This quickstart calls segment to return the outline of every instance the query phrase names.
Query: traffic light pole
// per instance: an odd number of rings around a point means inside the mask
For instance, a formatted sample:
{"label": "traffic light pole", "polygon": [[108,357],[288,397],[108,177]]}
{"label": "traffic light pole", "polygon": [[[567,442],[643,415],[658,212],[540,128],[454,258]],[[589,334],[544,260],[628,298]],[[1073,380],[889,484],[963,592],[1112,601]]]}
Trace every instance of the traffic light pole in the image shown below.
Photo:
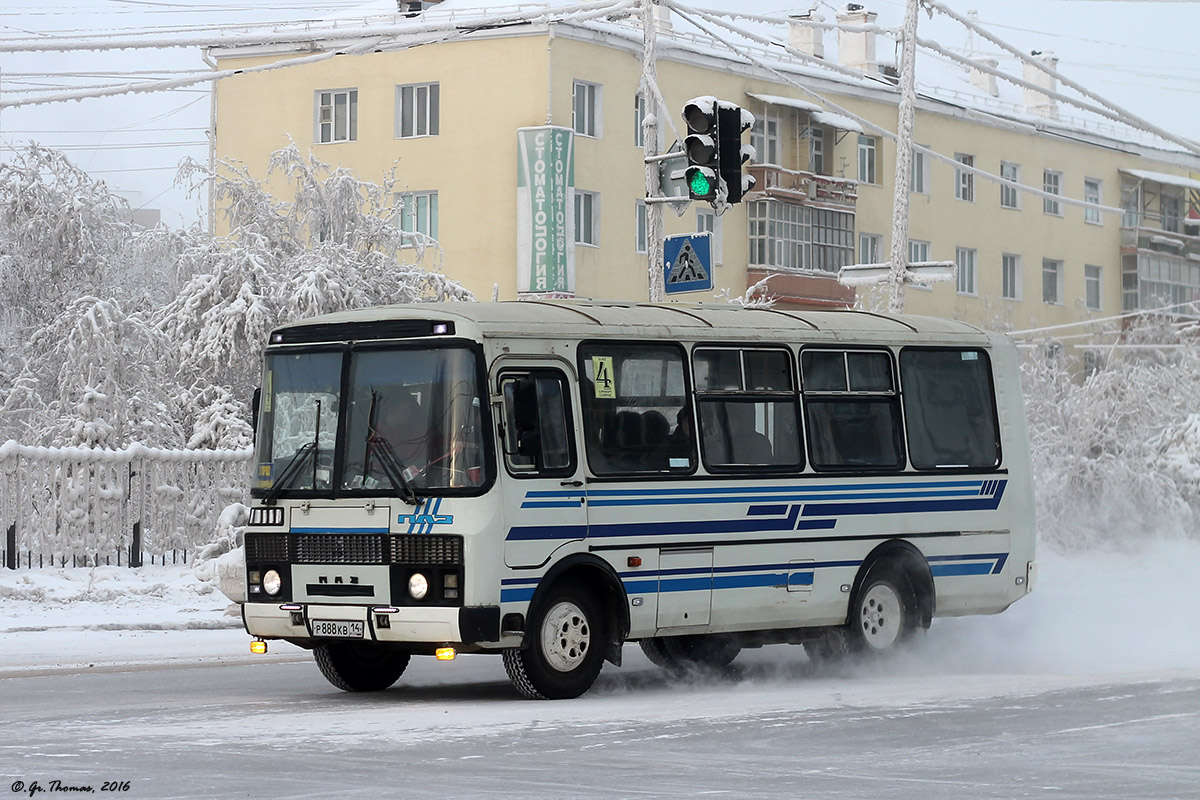
{"label": "traffic light pole", "polygon": [[[646,176],[646,195],[647,199],[660,197],[661,191],[659,176],[658,151],[659,129],[658,117],[662,110],[657,101],[658,92],[650,90],[657,85],[656,58],[656,43],[657,23],[653,9],[656,0],[642,0],[642,24],[644,36],[642,90],[646,102],[647,112],[642,121]],[[649,301],[653,303],[664,302],[665,288],[663,267],[664,229],[664,209],[662,204],[648,202],[644,205],[646,220],[646,247],[648,271]]]}

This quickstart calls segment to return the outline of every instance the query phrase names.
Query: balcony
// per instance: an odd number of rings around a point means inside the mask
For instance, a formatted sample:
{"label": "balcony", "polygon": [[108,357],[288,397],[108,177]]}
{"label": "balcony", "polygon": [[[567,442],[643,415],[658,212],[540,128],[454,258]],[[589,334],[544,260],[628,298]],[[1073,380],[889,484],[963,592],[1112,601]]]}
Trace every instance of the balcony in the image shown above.
{"label": "balcony", "polygon": [[791,170],[771,165],[752,164],[747,167],[748,173],[754,177],[756,182],[754,195],[837,208],[841,210],[854,211],[857,199],[857,181],[801,171]]}
{"label": "balcony", "polygon": [[1158,228],[1136,227],[1121,227],[1121,252],[1127,256],[1140,252],[1152,252],[1166,256],[1184,259],[1192,263],[1200,262],[1200,236],[1172,232]]}

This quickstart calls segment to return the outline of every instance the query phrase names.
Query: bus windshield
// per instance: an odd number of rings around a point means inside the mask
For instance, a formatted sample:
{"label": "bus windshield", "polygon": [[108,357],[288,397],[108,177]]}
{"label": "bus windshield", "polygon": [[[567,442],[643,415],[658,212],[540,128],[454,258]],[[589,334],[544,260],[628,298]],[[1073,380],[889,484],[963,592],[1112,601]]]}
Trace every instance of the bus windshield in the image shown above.
{"label": "bus windshield", "polygon": [[[447,489],[469,489],[484,484],[482,415],[474,352],[460,346],[431,349],[409,348],[277,353],[267,355],[258,439],[258,488],[270,495],[299,490],[340,495],[385,493],[411,500]],[[342,371],[346,358],[350,369]]]}

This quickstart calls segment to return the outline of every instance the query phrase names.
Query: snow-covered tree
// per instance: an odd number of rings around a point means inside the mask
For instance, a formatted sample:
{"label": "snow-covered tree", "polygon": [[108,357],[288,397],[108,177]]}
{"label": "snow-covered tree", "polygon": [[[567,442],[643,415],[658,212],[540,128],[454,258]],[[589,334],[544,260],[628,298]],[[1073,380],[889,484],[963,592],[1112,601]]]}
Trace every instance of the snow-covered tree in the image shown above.
{"label": "snow-covered tree", "polygon": [[137,442],[151,446],[209,448],[242,447],[250,441],[248,400],[259,376],[259,360],[270,329],[283,322],[352,307],[472,296],[462,286],[416,264],[440,259],[440,247],[427,237],[400,230],[393,175],[375,184],[301,155],[294,145],[274,154],[268,168],[283,175],[294,196],[278,200],[242,166],[223,163],[215,176],[190,163],[180,178],[210,180],[228,221],[228,234],[219,238],[202,231],[140,230],[128,224],[125,203],[56,151],[32,145],[9,164],[0,165],[0,308],[8,311],[7,325],[0,330],[0,439],[16,438],[27,443],[118,447]]}
{"label": "snow-covered tree", "polygon": [[[470,293],[454,281],[416,266],[429,251],[439,255],[441,247],[427,237],[402,231],[397,222],[394,175],[377,184],[359,179],[348,171],[302,156],[294,144],[272,155],[268,171],[282,173],[293,190],[291,200],[279,200],[243,166],[225,162],[213,177],[217,201],[227,215],[228,235],[196,243],[180,255],[180,270],[192,274],[175,299],[158,314],[158,326],[179,347],[183,374],[230,387],[235,397],[246,401],[259,378],[259,358],[270,329],[281,323],[348,308],[447,299],[471,299]],[[196,164],[191,169],[205,175]]]}
{"label": "snow-covered tree", "polygon": [[1078,365],[1069,363],[1054,346],[1034,348],[1023,363],[1023,383],[1034,465],[1040,535],[1045,542],[1064,550],[1121,545],[1161,536],[1200,535],[1195,523],[1200,517],[1200,474],[1195,469],[1200,453],[1186,451],[1189,443],[1200,442],[1191,432],[1195,398],[1200,396],[1200,342],[1178,336],[1161,320],[1150,319],[1129,330],[1123,344],[1145,345],[1144,349],[1119,350],[1100,368],[1080,380]]}

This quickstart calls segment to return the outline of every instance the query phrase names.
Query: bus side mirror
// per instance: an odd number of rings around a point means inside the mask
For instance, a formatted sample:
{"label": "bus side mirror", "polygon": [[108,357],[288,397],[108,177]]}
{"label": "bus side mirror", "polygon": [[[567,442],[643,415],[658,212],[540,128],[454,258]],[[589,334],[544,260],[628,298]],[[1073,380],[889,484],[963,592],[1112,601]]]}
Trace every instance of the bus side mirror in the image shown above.
{"label": "bus side mirror", "polygon": [[251,422],[253,435],[252,439],[256,441],[258,436],[259,416],[259,411],[262,391],[261,387],[254,389],[251,404],[251,414],[252,418]]}
{"label": "bus side mirror", "polygon": [[515,382],[514,393],[514,413],[516,449],[517,454],[534,460],[539,469],[541,459],[540,422],[536,379],[524,378]]}

